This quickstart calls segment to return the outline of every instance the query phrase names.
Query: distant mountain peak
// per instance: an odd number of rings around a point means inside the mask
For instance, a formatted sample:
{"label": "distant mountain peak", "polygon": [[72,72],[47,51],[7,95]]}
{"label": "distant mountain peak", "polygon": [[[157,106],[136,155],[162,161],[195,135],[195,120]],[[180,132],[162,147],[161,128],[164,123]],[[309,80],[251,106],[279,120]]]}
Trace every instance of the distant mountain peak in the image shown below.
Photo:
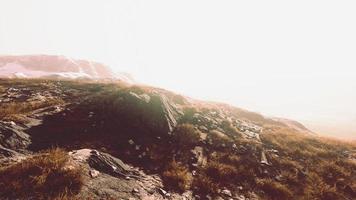
{"label": "distant mountain peak", "polygon": [[115,73],[106,65],[96,62],[86,60],[69,58],[71,57],[52,55],[23,55],[21,56],[0,56],[0,77],[13,78],[47,78],[74,79],[105,79],[120,80],[131,83],[134,82],[132,77],[126,73]]}

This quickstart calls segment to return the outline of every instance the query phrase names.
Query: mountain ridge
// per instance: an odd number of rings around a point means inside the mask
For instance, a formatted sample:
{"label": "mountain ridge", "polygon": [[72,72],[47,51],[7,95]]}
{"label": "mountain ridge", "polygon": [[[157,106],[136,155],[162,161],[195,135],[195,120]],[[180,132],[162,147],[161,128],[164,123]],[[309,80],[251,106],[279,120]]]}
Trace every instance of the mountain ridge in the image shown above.
{"label": "mountain ridge", "polygon": [[74,59],[66,56],[50,55],[39,54],[37,55],[18,55],[14,56],[10,55],[6,55],[0,56],[0,76],[8,78],[49,78],[53,78],[57,77],[60,78],[75,79],[79,78],[84,79],[105,79],[120,80],[133,83],[134,81],[131,76],[127,74],[117,74],[112,71],[109,66],[97,62],[80,59]]}

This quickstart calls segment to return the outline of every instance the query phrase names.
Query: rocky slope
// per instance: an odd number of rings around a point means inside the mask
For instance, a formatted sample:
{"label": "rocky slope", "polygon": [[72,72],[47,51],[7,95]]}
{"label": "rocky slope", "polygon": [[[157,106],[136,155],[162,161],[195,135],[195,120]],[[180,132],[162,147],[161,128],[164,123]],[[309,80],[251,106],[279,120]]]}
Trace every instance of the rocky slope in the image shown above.
{"label": "rocky slope", "polygon": [[[65,169],[79,166],[83,181],[80,191],[70,194],[70,198],[119,199],[307,199],[351,199],[355,196],[356,182],[355,145],[321,138],[309,133],[300,124],[286,120],[276,120],[224,104],[198,101],[161,89],[144,86],[134,86],[122,83],[104,83],[43,80],[0,79],[0,168],[0,188],[6,174],[1,171],[25,160],[45,150],[58,147],[67,151],[70,158]],[[0,198],[8,198],[0,190]]]}

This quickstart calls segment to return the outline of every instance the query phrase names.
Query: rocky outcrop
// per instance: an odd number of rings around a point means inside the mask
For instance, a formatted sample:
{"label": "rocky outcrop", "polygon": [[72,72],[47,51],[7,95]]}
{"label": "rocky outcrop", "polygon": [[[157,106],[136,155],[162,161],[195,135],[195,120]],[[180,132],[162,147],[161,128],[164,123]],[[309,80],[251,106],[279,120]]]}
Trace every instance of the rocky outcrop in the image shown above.
{"label": "rocky outcrop", "polygon": [[138,169],[126,164],[119,159],[111,156],[111,155],[95,150],[89,149],[81,149],[69,153],[73,161],[72,161],[71,165],[79,165],[81,166],[84,178],[84,185],[81,191],[78,195],[78,198],[83,199],[158,199],[156,200],[165,199],[177,199],[186,200],[193,199],[192,194],[188,192],[183,194],[168,193],[163,188],[162,181],[157,175],[148,175]]}
{"label": "rocky outcrop", "polygon": [[158,122],[158,128],[162,128],[169,133],[171,133],[177,124],[177,117],[178,113],[175,106],[170,102],[167,99],[164,95],[157,94],[154,94],[153,98],[152,96],[152,106],[156,108],[157,108],[158,113],[161,113],[160,122]]}
{"label": "rocky outcrop", "polygon": [[139,95],[133,92],[130,92],[122,96],[124,97],[123,103],[126,108],[125,111],[127,112],[126,115],[131,115],[130,122],[133,124],[138,124],[141,126],[143,126],[150,131],[161,135],[164,134],[171,133],[176,126],[178,120],[180,116],[181,118],[181,113],[175,104],[168,100],[168,99],[164,94],[156,93],[145,94],[145,93]]}
{"label": "rocky outcrop", "polygon": [[99,171],[104,172],[113,176],[120,177],[129,178],[138,177],[137,175],[137,171],[132,170],[129,166],[124,163],[119,159],[111,156],[111,155],[105,153],[101,153],[95,150],[94,150],[90,152],[90,156],[88,160],[89,165],[93,168]]}
{"label": "rocky outcrop", "polygon": [[0,158],[5,158],[14,156],[18,153],[16,151],[6,148],[1,145],[0,146]]}
{"label": "rocky outcrop", "polygon": [[0,144],[3,148],[21,150],[19,149],[24,149],[31,143],[30,138],[28,134],[24,132],[25,128],[16,124],[15,122],[0,122]]}

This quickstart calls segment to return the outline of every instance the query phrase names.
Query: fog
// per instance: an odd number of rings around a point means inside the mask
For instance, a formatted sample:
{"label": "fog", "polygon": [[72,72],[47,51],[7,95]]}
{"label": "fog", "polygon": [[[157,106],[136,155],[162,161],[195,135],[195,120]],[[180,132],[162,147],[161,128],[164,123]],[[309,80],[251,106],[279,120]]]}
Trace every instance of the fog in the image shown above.
{"label": "fog", "polygon": [[224,102],[267,115],[294,119],[302,122],[314,131],[342,138],[356,138],[356,36],[356,3],[352,1],[240,1],[187,1],[183,0],[177,1],[162,0],[138,1],[60,0],[56,1],[36,0],[0,0],[0,54],[57,54],[103,62],[111,66],[113,70],[131,73],[140,82],[169,89],[196,98]]}

